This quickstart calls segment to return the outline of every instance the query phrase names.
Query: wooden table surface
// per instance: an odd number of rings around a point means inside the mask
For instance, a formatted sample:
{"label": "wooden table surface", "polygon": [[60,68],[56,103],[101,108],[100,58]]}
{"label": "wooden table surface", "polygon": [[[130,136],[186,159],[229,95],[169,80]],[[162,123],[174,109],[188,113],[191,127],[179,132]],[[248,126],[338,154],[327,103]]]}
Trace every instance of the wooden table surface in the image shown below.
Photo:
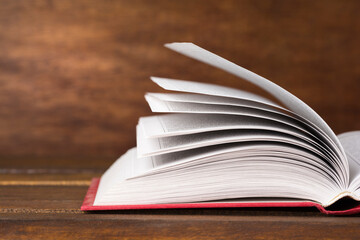
{"label": "wooden table surface", "polygon": [[61,239],[82,238],[117,239],[121,236],[126,239],[176,238],[199,239],[332,239],[358,239],[360,235],[360,216],[342,217],[324,216],[315,209],[233,209],[149,210],[90,213],[84,213],[79,210],[91,178],[100,176],[119,155],[135,145],[135,126],[139,117],[152,114],[143,98],[145,92],[162,91],[149,80],[151,75],[215,83],[267,95],[263,91],[226,73],[186,58],[163,48],[164,43],[176,41],[191,41],[268,78],[293,93],[312,107],[325,119],[336,133],[360,129],[360,23],[359,19],[360,1],[323,0],[319,1],[307,0],[202,0],[196,1],[138,0],[101,1],[93,0],[62,0],[12,1],[0,0],[0,239]]}

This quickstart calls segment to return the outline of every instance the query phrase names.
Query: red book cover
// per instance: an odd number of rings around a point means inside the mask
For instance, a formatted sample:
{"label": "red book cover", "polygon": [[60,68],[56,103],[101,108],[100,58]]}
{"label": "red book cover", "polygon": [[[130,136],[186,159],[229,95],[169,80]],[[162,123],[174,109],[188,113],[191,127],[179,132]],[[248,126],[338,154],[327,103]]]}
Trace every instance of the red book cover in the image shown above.
{"label": "red book cover", "polygon": [[115,205],[95,206],[93,205],[99,184],[101,178],[93,178],[82,205],[81,208],[82,211],[110,210],[119,210],[142,209],[169,209],[178,208],[176,209],[185,208],[239,208],[276,207],[316,207],[320,212],[331,215],[350,215],[360,213],[360,205],[347,210],[333,211],[327,210],[322,206],[320,204],[308,201],[300,202],[217,202],[195,203],[187,203],[165,204],[152,204],[130,205]]}

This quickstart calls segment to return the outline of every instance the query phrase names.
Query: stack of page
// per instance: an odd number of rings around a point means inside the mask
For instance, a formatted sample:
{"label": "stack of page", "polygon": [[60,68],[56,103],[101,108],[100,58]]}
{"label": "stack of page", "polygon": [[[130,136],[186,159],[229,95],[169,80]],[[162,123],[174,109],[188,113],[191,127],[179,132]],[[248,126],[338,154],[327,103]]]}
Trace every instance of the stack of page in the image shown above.
{"label": "stack of page", "polygon": [[[350,198],[356,201],[360,201],[360,131],[349,132],[337,136],[320,116],[306,104],[283,88],[264,78],[191,43],[170,43],[165,46],[180,53],[231,73],[260,87],[275,97],[279,104],[256,94],[223,86],[189,81],[155,77],[151,77],[152,81],[161,87],[174,93],[147,93],[145,97],[152,111],[163,114],[140,118],[137,127],[137,147],[130,150],[118,159],[92,187],[91,194],[84,203],[83,210],[179,207],[208,207],[247,206],[244,202],[254,206],[267,206],[266,203],[313,203],[308,206],[327,207],[343,197]],[[294,204],[289,206],[306,206]]]}

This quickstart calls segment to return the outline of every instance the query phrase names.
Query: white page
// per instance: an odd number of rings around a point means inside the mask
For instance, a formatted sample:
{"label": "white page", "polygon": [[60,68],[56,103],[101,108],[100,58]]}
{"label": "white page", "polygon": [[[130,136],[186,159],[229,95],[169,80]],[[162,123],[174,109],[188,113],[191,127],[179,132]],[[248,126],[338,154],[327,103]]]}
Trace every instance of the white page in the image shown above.
{"label": "white page", "polygon": [[[339,171],[333,163],[330,163],[332,167],[326,164],[322,159],[298,146],[290,145],[278,142],[244,142],[242,143],[236,143],[220,145],[216,145],[202,148],[198,148],[185,151],[171,153],[158,155],[145,158],[153,163],[154,167],[151,171],[143,174],[146,175],[162,172],[173,171],[179,169],[184,169],[189,166],[215,163],[221,166],[223,161],[227,159],[235,159],[235,161],[240,161],[244,158],[256,158],[264,160],[268,157],[283,157],[285,162],[291,162],[295,160],[297,165],[302,163],[312,164],[318,168],[323,169],[323,173],[331,178],[333,182],[339,183],[342,181],[338,178],[339,174]],[[217,170],[221,171],[220,168]]]}
{"label": "white page", "polygon": [[276,131],[299,136],[307,136],[306,133],[290,126],[282,123],[260,118],[246,116],[215,114],[165,114],[156,116],[142,117],[139,120],[139,125],[145,133],[145,137],[161,137],[181,135],[195,133],[210,131],[236,129],[259,129]]}
{"label": "white page", "polygon": [[[144,133],[145,138],[155,138],[173,136],[221,130],[242,129],[248,129],[267,130],[280,132],[292,135],[308,141],[309,139],[313,140],[313,137],[305,132],[285,124],[264,119],[244,116],[238,116],[218,114],[167,114],[163,115],[146,117],[139,118],[139,126]],[[329,161],[333,161],[333,159],[328,157]],[[326,149],[323,153],[328,153]],[[320,149],[324,149],[320,145]],[[315,145],[319,147],[316,143]]]}
{"label": "white page", "polygon": [[[236,161],[230,159],[221,163],[221,172],[218,164],[208,164],[201,166],[188,167],[184,170],[165,172],[160,175],[152,175],[139,178],[128,179],[124,181],[115,183],[111,190],[101,197],[99,201],[95,201],[95,205],[133,204],[186,202],[205,201],[226,198],[251,197],[296,197],[316,200],[321,202],[325,202],[333,196],[338,191],[332,189],[331,182],[325,177],[315,171],[310,172],[308,167],[304,165],[299,166],[293,164],[286,158],[267,157],[265,161],[254,158],[245,158],[240,161]],[[233,190],[238,188],[238,192]]]}
{"label": "white page", "polygon": [[199,103],[206,104],[210,106],[226,105],[229,106],[239,106],[262,110],[288,116],[303,124],[307,126],[302,130],[305,130],[313,135],[318,139],[319,143],[321,142],[322,147],[326,149],[325,152],[332,152],[333,157],[335,155],[331,147],[327,144],[328,140],[324,139],[324,134],[320,132],[317,127],[307,120],[296,114],[278,105],[270,104],[248,100],[236,98],[224,97],[209,95],[200,94],[178,93],[147,93],[145,97],[146,99],[151,98],[155,98],[166,102],[165,105],[168,102],[195,103]]}
{"label": "white page", "polygon": [[[342,147],[335,134],[323,119],[311,108],[295,96],[276,84],[264,78],[221,57],[197,46],[191,43],[172,43],[164,45],[168,48],[187,56],[221,69],[248,81],[268,92],[276,98],[288,108],[309,120],[315,124],[321,129],[328,134],[338,147],[342,150]],[[237,93],[225,88],[224,91],[229,91],[229,94],[236,98]]]}
{"label": "white page", "polygon": [[224,114],[239,115],[257,117],[271,120],[281,122],[305,131],[303,123],[293,117],[281,112],[271,111],[243,106],[235,106],[216,104],[191,103],[185,102],[177,102],[160,100],[153,95],[146,95],[145,97],[152,111],[152,112],[173,113],[195,113]]}
{"label": "white page", "polygon": [[[335,145],[334,150],[336,151],[340,161],[339,164],[341,164],[344,169],[343,177],[345,186],[349,184],[349,168],[345,153],[339,141],[334,133],[324,120],[312,109],[302,101],[284,89],[272,82],[254,73],[231,62],[219,56],[197,46],[191,43],[171,43],[164,45],[168,48],[187,56],[198,60],[228,72],[246,80],[258,86],[271,94],[291,110],[312,122],[326,133]],[[212,85],[222,92],[227,92],[227,90],[215,85]],[[234,96],[231,97],[236,97],[237,93],[231,92],[232,90],[227,93]],[[156,78],[154,81],[166,89]],[[211,88],[210,84],[205,84]],[[188,88],[192,86],[187,86],[184,88]]]}
{"label": "white page", "polygon": [[280,106],[268,99],[255,94],[250,93],[245,91],[228,87],[213,84],[197,82],[175,79],[156,77],[152,76],[150,79],[161,87],[167,90],[185,92],[203,94],[213,96],[233,98],[246,100],[274,106]]}
{"label": "white page", "polygon": [[146,138],[140,128],[137,126],[137,143],[138,157],[152,156],[177,151],[182,151],[206,146],[237,142],[259,141],[282,142],[295,145],[296,146],[300,146],[326,159],[327,157],[319,150],[309,143],[312,140],[308,139],[304,140],[291,135],[273,131],[255,130],[257,129],[243,130],[219,131],[177,136],[160,138]]}
{"label": "white page", "polygon": [[217,96],[209,95],[196,94],[182,93],[147,93],[146,95],[157,98],[164,101],[183,102],[199,103],[212,104],[218,104],[234,106],[245,106],[254,108],[267,110],[270,111],[281,112],[280,110],[288,111],[287,109],[283,108],[279,105],[273,104],[269,104],[264,102],[249,100],[251,99],[234,98]]}
{"label": "white page", "polygon": [[[295,197],[313,199],[326,203],[339,192],[330,175],[323,175],[326,171],[317,171],[323,167],[313,163],[312,156],[297,148],[289,148],[281,144],[235,144],[232,148],[222,149],[218,146],[211,150],[203,149],[196,149],[195,152],[187,155],[179,154],[157,158],[154,169],[141,176],[136,176],[114,184],[106,194],[102,194],[100,202],[96,200],[95,204],[130,204],[153,203],[190,202],[205,200],[211,200],[224,198],[251,197]],[[179,164],[172,164],[173,160],[185,163],[179,169]],[[217,157],[223,161],[219,161],[211,157]],[[177,167],[170,171],[170,167]],[[155,166],[160,164],[160,168]],[[158,171],[162,169],[168,171]]]}
{"label": "white page", "polygon": [[[235,98],[236,100],[238,91],[239,90],[212,84],[194,82],[182,80],[177,80],[165,78],[160,78],[152,77],[152,80],[160,86],[168,90],[178,91],[189,92],[207,95],[210,95],[210,97]],[[326,134],[316,125],[300,115],[289,110],[285,109],[285,113],[285,114],[292,115],[298,120],[302,122],[311,128],[313,133],[315,133],[317,137],[324,144],[327,149],[329,149],[334,160],[335,161],[339,162],[339,166],[344,164],[340,161],[338,155],[338,150],[337,148],[327,134]],[[272,106],[280,110],[284,110],[284,108],[279,107],[273,104],[272,105],[265,102],[260,102],[255,99],[251,100],[247,100],[259,104]],[[345,175],[344,178],[349,175],[346,173],[342,173],[342,175]],[[156,97],[152,94],[148,94],[147,96]],[[238,100],[245,100],[242,98],[238,98]],[[342,169],[347,168],[343,166]],[[239,92],[242,94],[242,91]]]}
{"label": "white page", "polygon": [[350,186],[349,188],[351,192],[356,190],[360,188],[360,131],[352,131],[350,132],[343,133],[339,135],[338,136],[338,137],[342,145],[343,146],[349,162],[350,170]]}
{"label": "white page", "polygon": [[106,171],[102,176],[98,189],[94,203],[98,202],[99,198],[100,198],[108,192],[112,190],[115,185],[129,178],[137,176],[146,172],[151,171],[154,167],[153,162],[145,158],[137,158],[137,152],[136,148],[130,149],[124,154],[115,161]]}
{"label": "white page", "polygon": [[[141,176],[156,174],[162,172],[172,172],[179,169],[186,171],[186,168],[191,167],[200,167],[204,164],[218,164],[221,166],[224,162],[229,160],[241,163],[244,159],[258,159],[258,161],[268,161],[266,157],[283,157],[282,161],[295,164],[312,164],[318,168],[323,169],[325,174],[329,174],[334,173],[322,160],[308,152],[299,146],[295,147],[290,145],[278,142],[246,142],[242,143],[238,143],[219,145],[210,146],[202,148],[198,148],[180,152],[176,152],[147,157],[148,161],[153,161],[154,168],[142,175],[134,176],[135,179]],[[276,162],[272,163],[270,160],[268,164],[276,164]],[[221,167],[217,170],[221,173]],[[331,177],[328,179],[335,179]]]}

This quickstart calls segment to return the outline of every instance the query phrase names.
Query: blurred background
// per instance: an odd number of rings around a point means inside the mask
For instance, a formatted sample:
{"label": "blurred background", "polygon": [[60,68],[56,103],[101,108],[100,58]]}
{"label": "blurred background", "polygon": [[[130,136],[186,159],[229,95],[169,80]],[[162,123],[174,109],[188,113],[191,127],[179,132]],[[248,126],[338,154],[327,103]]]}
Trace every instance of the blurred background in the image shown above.
{"label": "blurred background", "polygon": [[319,113],[337,134],[341,132],[360,129],[360,22],[359,18],[360,1],[342,1],[326,0],[322,1],[250,0],[153,1],[139,0],[97,1],[45,0],[32,1],[22,0],[12,1],[0,1],[0,167],[5,168],[60,168],[73,167],[106,169],[116,158],[135,145],[135,127],[139,117],[152,114],[143,97],[146,92],[163,91],[149,80],[149,76],[167,77],[213,83],[247,90],[262,94],[262,91],[242,80],[223,72],[170,51],[163,47],[164,43],[176,41],[191,41],[273,81],[297,96]]}

